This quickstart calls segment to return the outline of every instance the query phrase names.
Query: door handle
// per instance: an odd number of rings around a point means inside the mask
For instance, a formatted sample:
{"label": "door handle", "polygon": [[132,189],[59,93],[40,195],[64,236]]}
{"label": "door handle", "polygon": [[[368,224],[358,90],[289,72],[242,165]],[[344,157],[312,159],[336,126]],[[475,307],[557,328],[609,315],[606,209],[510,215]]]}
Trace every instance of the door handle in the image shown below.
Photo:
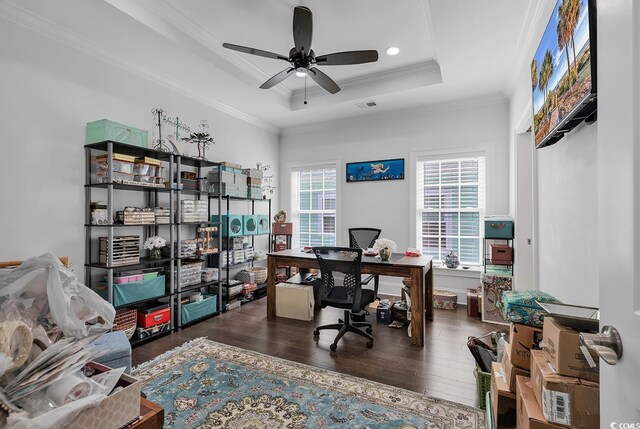
{"label": "door handle", "polygon": [[[610,325],[606,325],[602,329],[601,333],[580,333],[579,337],[581,348],[585,348],[594,352],[608,364],[611,365],[615,365],[622,356],[623,350],[622,341],[617,329]],[[588,355],[588,351],[583,349],[584,356]]]}

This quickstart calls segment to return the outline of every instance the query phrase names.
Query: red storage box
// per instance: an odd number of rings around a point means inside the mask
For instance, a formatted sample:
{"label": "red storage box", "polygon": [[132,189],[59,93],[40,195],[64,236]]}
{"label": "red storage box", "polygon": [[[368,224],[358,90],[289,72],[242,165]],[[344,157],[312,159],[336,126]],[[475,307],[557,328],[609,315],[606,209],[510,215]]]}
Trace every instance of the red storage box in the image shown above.
{"label": "red storage box", "polygon": [[272,223],[272,234],[275,235],[293,235],[293,224],[288,222],[284,223]]}
{"label": "red storage box", "polygon": [[168,304],[148,309],[144,309],[138,310],[137,317],[137,323],[138,327],[146,328],[150,328],[160,324],[166,323],[171,320],[171,314],[169,304]]}
{"label": "red storage box", "polygon": [[513,258],[513,254],[511,246],[507,245],[497,244],[491,244],[491,264],[500,264],[511,265]]}
{"label": "red storage box", "polygon": [[276,251],[280,251],[287,250],[287,244],[285,243],[275,243],[274,246],[274,250]]}

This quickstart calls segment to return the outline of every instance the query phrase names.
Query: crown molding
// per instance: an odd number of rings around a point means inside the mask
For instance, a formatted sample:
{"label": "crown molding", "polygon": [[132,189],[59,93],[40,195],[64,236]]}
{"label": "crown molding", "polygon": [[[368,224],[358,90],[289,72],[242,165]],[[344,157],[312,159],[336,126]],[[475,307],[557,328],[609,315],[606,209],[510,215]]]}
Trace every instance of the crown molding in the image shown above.
{"label": "crown molding", "polygon": [[508,100],[500,93],[483,96],[456,100],[417,107],[407,108],[373,113],[357,117],[353,117],[314,123],[298,126],[282,128],[281,133],[281,137],[305,134],[315,132],[321,132],[329,130],[352,128],[361,127],[372,122],[390,122],[395,120],[404,119],[420,118],[444,113],[448,113],[503,104],[508,104]]}
{"label": "crown molding", "polygon": [[204,96],[192,90],[170,77],[143,67],[136,66],[125,57],[79,34],[61,26],[47,19],[11,2],[5,0],[0,3],[0,17],[15,23],[36,32],[64,45],[136,75],[161,86],[167,88],[229,115],[251,124],[278,136],[281,129],[262,120],[242,112],[224,103],[218,101],[211,97]]}
{"label": "crown molding", "polygon": [[545,8],[545,1],[535,0],[530,0],[527,10],[521,26],[521,30],[517,40],[518,55],[517,56],[510,74],[510,77],[507,82],[506,90],[509,97],[512,95],[518,82],[518,79],[523,68],[527,66],[531,56],[531,51],[534,47],[534,37],[538,34],[536,31],[542,18],[542,13]]}
{"label": "crown molding", "polygon": [[[340,94],[342,100],[348,100],[354,98],[348,95],[359,90],[370,90],[370,98],[385,92],[382,88],[386,85],[392,83],[396,85],[403,82],[413,83],[412,89],[443,82],[439,64],[433,60],[427,61],[352,78],[338,82],[341,88]],[[335,97],[335,94],[331,95],[319,86],[316,86],[306,90],[306,99],[309,101],[316,101],[321,98],[330,97]],[[298,89],[293,92],[290,100],[291,110],[298,110],[302,104],[301,102],[305,97],[305,89]],[[356,95],[355,98],[360,97]]]}

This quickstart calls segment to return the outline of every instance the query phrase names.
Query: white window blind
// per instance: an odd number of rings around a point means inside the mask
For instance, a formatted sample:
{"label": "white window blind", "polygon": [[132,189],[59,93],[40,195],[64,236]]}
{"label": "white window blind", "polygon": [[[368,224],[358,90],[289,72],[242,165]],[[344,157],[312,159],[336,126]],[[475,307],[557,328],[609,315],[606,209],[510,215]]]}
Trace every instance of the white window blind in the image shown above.
{"label": "white window blind", "polygon": [[481,221],[484,217],[485,207],[485,156],[470,156],[453,159],[439,159],[417,160],[417,244],[421,247],[423,254],[431,256],[436,260],[442,260],[451,250],[458,255],[461,263],[482,264],[482,240]]}
{"label": "white window blind", "polygon": [[292,198],[293,220],[295,224],[293,240],[293,245],[301,247],[308,246],[336,246],[336,165],[330,166],[302,168],[292,172]]}

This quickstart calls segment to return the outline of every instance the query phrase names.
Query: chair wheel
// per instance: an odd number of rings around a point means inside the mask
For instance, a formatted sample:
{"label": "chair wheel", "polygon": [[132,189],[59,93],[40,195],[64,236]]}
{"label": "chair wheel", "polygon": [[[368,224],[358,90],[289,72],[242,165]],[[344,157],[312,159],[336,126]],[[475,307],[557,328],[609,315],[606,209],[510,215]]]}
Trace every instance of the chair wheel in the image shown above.
{"label": "chair wheel", "polygon": [[313,333],[314,340],[315,338],[316,340],[319,339],[319,332],[318,330],[314,330]]}
{"label": "chair wheel", "polygon": [[367,348],[372,348],[373,346],[373,341],[368,341],[367,344]]}
{"label": "chair wheel", "polygon": [[369,327],[367,329],[366,327],[366,331],[368,334],[372,334],[372,329],[373,328]]}
{"label": "chair wheel", "polygon": [[330,346],[330,350],[332,351],[336,351],[337,349],[337,344],[333,343]]}

